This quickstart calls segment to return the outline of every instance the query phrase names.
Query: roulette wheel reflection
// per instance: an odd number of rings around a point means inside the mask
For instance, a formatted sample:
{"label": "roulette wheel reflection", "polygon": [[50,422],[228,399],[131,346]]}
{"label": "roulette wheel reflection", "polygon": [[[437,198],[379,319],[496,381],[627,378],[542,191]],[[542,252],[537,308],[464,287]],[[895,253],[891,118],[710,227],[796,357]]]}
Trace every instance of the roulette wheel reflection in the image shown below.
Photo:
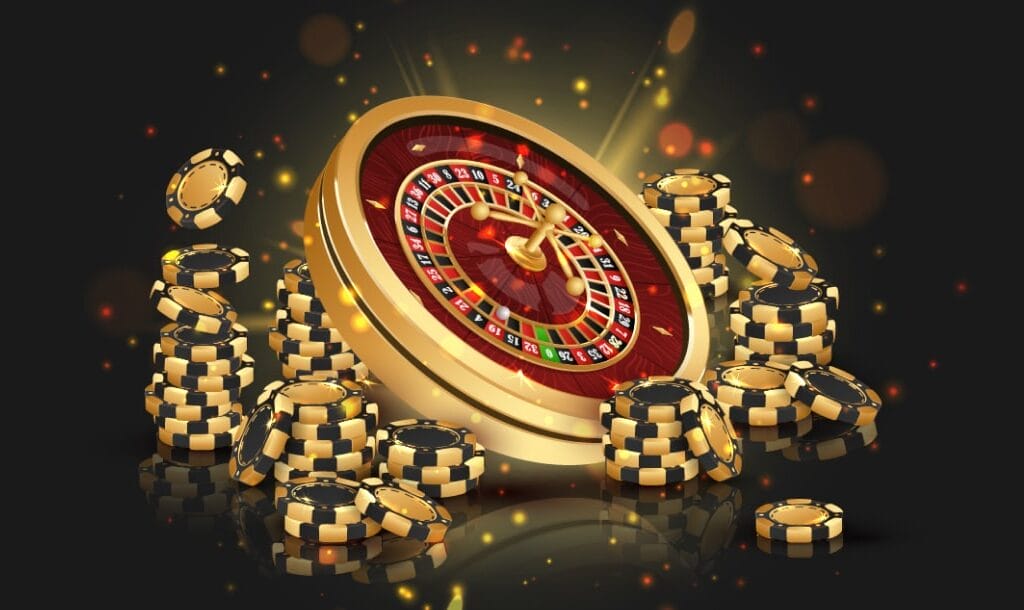
{"label": "roulette wheel reflection", "polygon": [[505,111],[465,99],[419,97],[393,101],[372,110],[355,123],[333,153],[310,194],[305,221],[308,266],[328,313],[357,353],[392,391],[426,416],[471,427],[488,447],[515,457],[545,463],[571,464],[600,462],[602,430],[597,416],[598,404],[618,381],[663,373],[695,380],[705,367],[708,349],[708,324],[700,291],[678,248],[627,187],[579,149],[548,130]]}

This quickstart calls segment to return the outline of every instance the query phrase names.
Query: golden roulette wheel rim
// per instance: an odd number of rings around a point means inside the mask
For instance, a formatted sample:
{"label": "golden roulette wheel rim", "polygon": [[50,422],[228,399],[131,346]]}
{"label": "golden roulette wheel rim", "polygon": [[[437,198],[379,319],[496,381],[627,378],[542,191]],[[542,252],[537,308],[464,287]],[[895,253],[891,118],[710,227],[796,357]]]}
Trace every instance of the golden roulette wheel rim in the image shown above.
{"label": "golden roulette wheel rim", "polygon": [[398,277],[378,247],[368,227],[360,187],[363,160],[379,135],[402,122],[422,118],[468,121],[523,138],[595,185],[661,256],[663,273],[675,283],[687,327],[685,353],[677,370],[649,372],[700,380],[708,358],[709,334],[701,291],[678,248],[641,202],[621,181],[580,149],[554,133],[522,117],[479,102],[441,96],[422,96],[392,101],[375,108],[356,121],[332,153],[310,193],[305,215],[307,261],[317,292],[342,335],[390,391],[427,417],[452,421],[473,429],[489,448],[514,457],[547,464],[584,464],[602,461],[602,429],[598,414],[600,400],[538,384],[483,356],[425,309],[421,299]]}

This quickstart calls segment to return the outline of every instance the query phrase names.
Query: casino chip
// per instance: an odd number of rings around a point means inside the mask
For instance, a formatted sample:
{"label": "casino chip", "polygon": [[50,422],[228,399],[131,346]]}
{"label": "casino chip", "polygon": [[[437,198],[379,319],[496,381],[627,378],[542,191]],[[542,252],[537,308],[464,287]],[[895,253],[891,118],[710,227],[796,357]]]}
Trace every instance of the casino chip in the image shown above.
{"label": "casino chip", "polygon": [[160,329],[160,342],[161,351],[165,356],[173,357],[196,363],[202,363],[239,358],[247,352],[247,328],[235,322],[225,333],[219,335],[201,332],[190,326],[171,322]]}
{"label": "casino chip", "polygon": [[352,573],[364,567],[367,559],[378,556],[382,549],[380,536],[373,536],[358,541],[345,544],[325,545],[306,542],[294,536],[286,535],[282,543],[274,543],[271,550],[275,568],[279,573],[302,576],[334,576]]}
{"label": "casino chip", "polygon": [[251,356],[245,355],[240,359],[240,367],[231,373],[227,373],[208,375],[197,375],[176,373],[166,370],[162,372],[167,382],[177,387],[202,392],[211,392],[241,389],[251,385],[254,380],[254,360]]}
{"label": "casino chip", "polygon": [[191,327],[200,332],[221,335],[227,332],[238,317],[237,311],[225,298],[213,291],[205,291],[185,286],[169,285],[160,280],[155,280],[149,296],[159,312],[174,322]]}
{"label": "casino chip", "polygon": [[723,243],[724,248],[753,274],[760,278],[793,290],[804,290],[814,278],[818,269],[817,263],[812,256],[800,248],[791,237],[772,227],[763,227],[744,219],[727,219],[720,226],[724,228]]}
{"label": "casino chip", "polygon": [[311,471],[291,467],[285,461],[278,461],[273,465],[275,481],[282,483],[312,477],[336,477],[350,480],[359,481],[370,476],[372,472],[372,463],[366,463],[355,469],[334,471],[330,470],[324,471]]}
{"label": "casino chip", "polygon": [[729,327],[737,336],[741,336],[779,342],[791,341],[802,338],[824,333],[830,321],[828,318],[820,318],[813,322],[795,324],[781,323],[761,323],[755,322],[741,312],[738,302],[733,302],[730,307]]}
{"label": "casino chip", "polygon": [[785,543],[758,536],[756,542],[758,549],[766,554],[793,559],[807,559],[834,554],[843,548],[843,535],[828,540],[809,543]]}
{"label": "casino chip", "polygon": [[305,356],[289,353],[279,353],[278,357],[281,362],[291,368],[297,370],[320,371],[331,371],[348,370],[360,362],[359,358],[351,351],[347,351],[320,357]]}
{"label": "casino chip", "polygon": [[735,433],[728,418],[710,393],[703,389],[700,394],[701,400],[698,408],[684,412],[682,422],[683,434],[686,438],[691,452],[699,460],[701,468],[712,478],[717,481],[723,481],[739,475],[742,469],[742,460]]}
{"label": "casino chip", "polygon": [[485,471],[485,448],[478,443],[471,458],[458,465],[442,466],[420,466],[389,462],[387,470],[394,478],[407,480],[427,485],[437,485],[480,478]]}
{"label": "casino chip", "polygon": [[367,403],[362,406],[361,412],[349,418],[321,424],[316,424],[293,422],[291,426],[291,435],[295,440],[316,441],[332,441],[342,439],[365,439],[369,436],[373,436],[377,426],[378,416],[378,409],[376,403]]}
{"label": "casino chip", "polygon": [[373,536],[380,532],[381,526],[376,520],[366,517],[354,523],[337,524],[333,523],[311,523],[300,521],[285,514],[284,519],[284,532],[312,543],[325,544],[336,544],[359,540]]}
{"label": "casino chip", "polygon": [[151,390],[154,396],[165,402],[183,405],[205,406],[218,405],[237,401],[240,393],[240,389],[231,389],[207,392],[195,391],[174,386],[167,383],[163,374],[154,372],[152,379]]}
{"label": "casino chip", "polygon": [[242,364],[242,358],[219,359],[207,362],[194,362],[186,359],[164,355],[159,342],[153,344],[152,355],[155,369],[171,374],[178,375],[208,376],[213,375],[224,375],[236,372]]}
{"label": "casino chip", "polygon": [[670,423],[679,419],[683,410],[696,407],[698,400],[698,390],[685,380],[666,376],[651,376],[646,378],[619,383],[614,389],[613,403],[616,411],[620,416],[657,423]]}
{"label": "casino chip", "polygon": [[666,438],[645,438],[612,434],[608,435],[612,445],[617,448],[648,455],[664,455],[670,453],[685,451],[688,447],[686,439],[681,436]]}
{"label": "casino chip", "polygon": [[268,331],[268,342],[272,350],[279,354],[290,354],[311,357],[322,357],[351,351],[346,342],[303,341],[289,338],[275,327],[271,327]]}
{"label": "casino chip", "polygon": [[862,426],[856,426],[815,416],[806,420],[815,422],[809,432],[799,438],[790,446],[783,449],[783,456],[790,461],[825,461],[843,457],[862,448],[869,446],[876,440],[878,432],[875,422]]}
{"label": "casino chip", "polygon": [[826,330],[820,334],[796,339],[789,341],[775,341],[742,336],[736,336],[736,344],[747,348],[756,353],[775,355],[791,355],[818,354],[832,347],[836,339],[836,324],[834,320],[829,320],[826,325]]}
{"label": "casino chip", "polygon": [[[832,360],[833,355],[832,346],[828,346],[820,352],[800,354],[771,354],[756,352],[745,346],[737,342],[734,346],[733,358],[737,360],[766,361],[779,363],[788,366],[800,361],[804,361],[813,364],[825,365],[829,364]],[[738,336],[734,339],[738,341]]]}
{"label": "casino chip", "polygon": [[200,420],[181,420],[176,418],[161,416],[155,416],[154,421],[158,426],[173,434],[184,434],[188,435],[199,434],[217,434],[227,432],[231,429],[239,426],[242,420],[242,408],[240,403],[234,403],[230,411],[222,416],[216,416]]}
{"label": "casino chip", "polygon": [[366,380],[369,376],[369,370],[365,363],[360,362],[346,370],[299,370],[282,363],[281,368],[283,377],[287,379],[299,379],[303,378],[318,379],[345,379],[360,382]]}
{"label": "casino chip", "polygon": [[814,278],[807,287],[799,290],[790,289],[773,282],[761,281],[753,283],[749,289],[739,291],[737,303],[742,314],[754,322],[762,323],[807,324],[825,324],[829,319],[834,318],[839,308],[839,289],[820,278]]}
{"label": "casino chip", "polygon": [[287,453],[282,456],[281,461],[291,467],[297,469],[309,471],[330,471],[335,472],[355,470],[372,461],[374,456],[373,444],[366,445],[366,436],[354,441],[364,446],[348,452],[321,457]]}
{"label": "casino chip", "polygon": [[393,483],[386,483],[378,478],[369,478],[363,480],[355,501],[358,508],[369,519],[379,524],[388,531],[399,536],[407,537],[426,542],[441,542],[451,522],[451,515],[447,510],[422,492],[404,488]]}
{"label": "casino chip", "polygon": [[355,505],[354,500],[359,487],[359,482],[335,477],[310,477],[303,479],[295,479],[277,486],[275,493],[275,501],[279,511],[297,521],[318,524],[353,524],[362,520],[363,516]]}
{"label": "casino chip", "polygon": [[746,407],[781,407],[788,406],[792,400],[785,387],[786,376],[789,370],[787,366],[770,362],[734,361],[721,362],[705,373],[704,382],[708,390],[720,403]]}
{"label": "casino chip", "polygon": [[309,270],[307,262],[303,259],[294,259],[284,264],[283,269],[283,276],[282,280],[285,288],[290,292],[315,297],[316,293]]}
{"label": "casino chip", "polygon": [[649,211],[662,226],[668,227],[672,226],[679,227],[716,226],[725,218],[725,212],[727,208],[716,208],[686,213],[678,213],[668,210],[657,208],[649,208]]}
{"label": "casino chip", "polygon": [[236,407],[241,408],[241,404],[236,402],[229,402],[212,405],[192,405],[180,404],[167,401],[156,395],[155,384],[151,383],[145,389],[145,411],[154,417],[166,417],[186,421],[197,421],[226,415]]}
{"label": "casino chip", "polygon": [[617,437],[662,438],[672,438],[681,436],[683,427],[680,421],[686,413],[681,411],[680,418],[674,421],[665,423],[649,422],[639,419],[622,416],[615,411],[612,402],[602,402],[599,409],[601,425],[613,435]]}
{"label": "casino chip", "polygon": [[229,210],[240,203],[247,185],[246,181],[240,174],[244,162],[231,150],[210,148],[197,153],[178,169],[169,182],[166,191],[166,209],[169,216],[177,225],[190,229],[206,229],[220,222]]}
{"label": "casino chip", "polygon": [[455,466],[463,463],[472,457],[477,444],[476,435],[467,428],[443,421],[422,419],[405,419],[392,422],[377,431],[377,448],[380,456],[390,463],[394,464],[424,466]]}
{"label": "casino chip", "polygon": [[240,283],[248,277],[250,272],[248,252],[236,247],[230,248],[222,247],[216,244],[196,244],[189,247],[171,250],[164,254],[161,260],[163,280],[169,284],[185,286],[201,289],[208,289],[234,285]]}
{"label": "casino chip", "polygon": [[606,459],[620,466],[627,466],[633,468],[662,468],[682,466],[688,460],[692,459],[692,455],[685,451],[671,452],[658,455],[649,455],[634,451],[619,448],[612,444],[609,436],[605,434],[603,438],[604,446],[604,454]]}
{"label": "casino chip", "polygon": [[837,505],[809,499],[787,499],[761,505],[755,511],[755,529],[758,536],[783,542],[794,543],[808,543],[836,538],[842,533],[843,523],[843,510]]}
{"label": "casino chip", "polygon": [[239,427],[232,428],[228,432],[213,434],[185,434],[173,433],[161,426],[157,431],[160,442],[171,446],[194,450],[207,451],[232,446],[239,432]]}
{"label": "casino chip", "polygon": [[291,311],[286,308],[276,310],[276,327],[278,331],[283,333],[290,339],[309,342],[340,343],[344,341],[341,335],[335,328],[313,326],[294,320]]}
{"label": "casino chip", "polygon": [[729,277],[727,272],[722,275],[713,279],[709,282],[700,286],[703,296],[707,299],[717,298],[727,294],[729,286]]}
{"label": "casino chip", "polygon": [[432,498],[439,499],[445,499],[463,496],[479,487],[480,477],[453,481],[448,483],[430,484],[408,479],[396,478],[390,475],[387,463],[381,463],[378,467],[379,478],[387,482],[393,482],[401,487],[420,492]]}
{"label": "casino chip", "polygon": [[697,212],[722,208],[730,203],[730,191],[731,181],[723,174],[712,174],[694,169],[678,169],[671,173],[664,173],[656,181],[644,184],[641,196],[648,207],[661,209],[680,214]]}
{"label": "casino chip", "polygon": [[807,404],[813,412],[825,418],[855,425],[864,425],[873,422],[881,405],[881,398],[875,391],[846,371],[833,366],[817,366],[807,362],[796,362],[791,367],[786,380],[786,389],[796,400]]}
{"label": "casino chip", "polygon": [[377,557],[368,561],[366,566],[352,574],[353,580],[364,584],[389,583],[394,584],[425,576],[440,567],[447,559],[446,545],[441,543],[431,544],[410,538],[385,536],[383,540],[383,550]]}
{"label": "casino chip", "polygon": [[291,431],[292,417],[290,401],[272,389],[265,390],[258,398],[256,408],[250,413],[246,424],[241,431],[238,443],[234,446],[229,467],[234,478],[250,486],[258,485],[267,475],[283,452]]}
{"label": "casino chip", "polygon": [[291,401],[295,413],[294,420],[304,424],[324,424],[352,418],[362,413],[364,401],[362,386],[350,380],[328,379],[323,380],[307,379],[297,379],[274,382],[266,387],[275,390]]}

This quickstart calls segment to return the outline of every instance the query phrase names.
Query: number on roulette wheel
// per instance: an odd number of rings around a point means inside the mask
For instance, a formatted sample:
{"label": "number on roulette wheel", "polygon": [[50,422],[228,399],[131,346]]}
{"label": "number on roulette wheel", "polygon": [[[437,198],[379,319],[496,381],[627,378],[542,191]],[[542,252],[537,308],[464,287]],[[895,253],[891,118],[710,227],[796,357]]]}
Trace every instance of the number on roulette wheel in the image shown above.
{"label": "number on roulette wheel", "polygon": [[588,463],[602,460],[602,433],[597,407],[620,381],[648,375],[672,375],[697,380],[705,367],[708,350],[708,328],[700,291],[678,247],[627,187],[589,156],[559,136],[519,116],[476,102],[446,97],[419,97],[392,101],[369,112],[356,122],[335,150],[311,192],[306,211],[307,257],[317,292],[329,314],[353,348],[390,390],[426,416],[472,427],[487,446],[515,457],[546,463]]}

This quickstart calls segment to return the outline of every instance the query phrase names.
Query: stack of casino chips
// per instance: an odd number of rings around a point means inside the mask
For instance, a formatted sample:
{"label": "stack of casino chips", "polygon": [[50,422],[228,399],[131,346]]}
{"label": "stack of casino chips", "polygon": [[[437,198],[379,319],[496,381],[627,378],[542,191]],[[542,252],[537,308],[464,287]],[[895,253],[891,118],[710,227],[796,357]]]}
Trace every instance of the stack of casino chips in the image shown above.
{"label": "stack of casino chips", "polygon": [[244,250],[209,244],[197,244],[166,253],[162,259],[162,279],[154,283],[150,296],[157,310],[172,321],[160,330],[160,339],[153,347],[153,359],[156,371],[151,384],[145,389],[146,409],[158,427],[158,439],[165,444],[191,450],[211,450],[231,446],[244,419],[240,397],[241,391],[254,381],[254,360],[247,354],[247,330],[235,322],[238,313],[225,298],[213,290],[240,283],[249,276],[249,255]]}
{"label": "stack of casino chips", "polygon": [[365,401],[362,386],[352,380],[307,376],[272,382],[265,387],[239,436],[239,440],[233,449],[229,468],[234,478],[250,486],[257,485],[273,471],[274,478],[281,483],[311,476],[329,476],[358,481],[370,476],[375,450],[375,435],[378,419],[378,409],[375,403]]}
{"label": "stack of casino chips", "polygon": [[725,175],[693,169],[679,169],[661,174],[658,179],[645,184],[640,196],[652,214],[678,245],[705,297],[713,298],[725,295],[728,290],[728,270],[723,252],[723,220],[736,216],[736,210],[730,207],[731,181]]}
{"label": "stack of casino chips", "polygon": [[271,349],[277,354],[281,364],[283,378],[290,379],[301,377],[347,378],[360,381],[366,378],[368,371],[366,366],[350,348],[325,310],[322,300],[318,298],[306,262],[299,258],[284,264],[282,279],[277,282],[277,294],[280,307],[276,314],[276,325],[269,330],[268,339]]}
{"label": "stack of casino chips", "polygon": [[229,513],[236,490],[228,471],[228,456],[225,451],[193,451],[158,443],[156,453],[142,461],[138,468],[138,481],[155,513],[158,522],[167,525],[183,524],[193,531],[213,531],[218,519]]}
{"label": "stack of casino chips", "polygon": [[419,491],[433,498],[448,498],[461,496],[477,488],[485,469],[485,448],[478,442],[474,433],[467,428],[443,421],[420,419],[408,419],[391,422],[377,432],[377,447],[383,462],[379,466],[379,475],[387,480],[392,480],[400,486]]}
{"label": "stack of casino chips", "polygon": [[805,361],[825,365],[832,361],[832,347],[836,338],[836,315],[839,305],[839,290],[817,275],[818,268],[815,259],[786,234],[773,227],[760,226],[746,219],[733,218],[723,221],[723,244],[727,252],[747,268],[759,281],[739,293],[739,298],[730,306],[730,328],[735,335],[735,358],[739,360],[758,359],[791,364],[797,361]]}
{"label": "stack of casino chips", "polygon": [[723,481],[738,475],[742,468],[742,459],[731,423],[715,399],[703,384],[665,376],[653,376],[619,383],[613,397],[600,405],[601,423],[609,433],[603,439],[607,476],[617,481],[645,486],[662,486],[685,482],[695,478],[701,470],[717,481]]}

